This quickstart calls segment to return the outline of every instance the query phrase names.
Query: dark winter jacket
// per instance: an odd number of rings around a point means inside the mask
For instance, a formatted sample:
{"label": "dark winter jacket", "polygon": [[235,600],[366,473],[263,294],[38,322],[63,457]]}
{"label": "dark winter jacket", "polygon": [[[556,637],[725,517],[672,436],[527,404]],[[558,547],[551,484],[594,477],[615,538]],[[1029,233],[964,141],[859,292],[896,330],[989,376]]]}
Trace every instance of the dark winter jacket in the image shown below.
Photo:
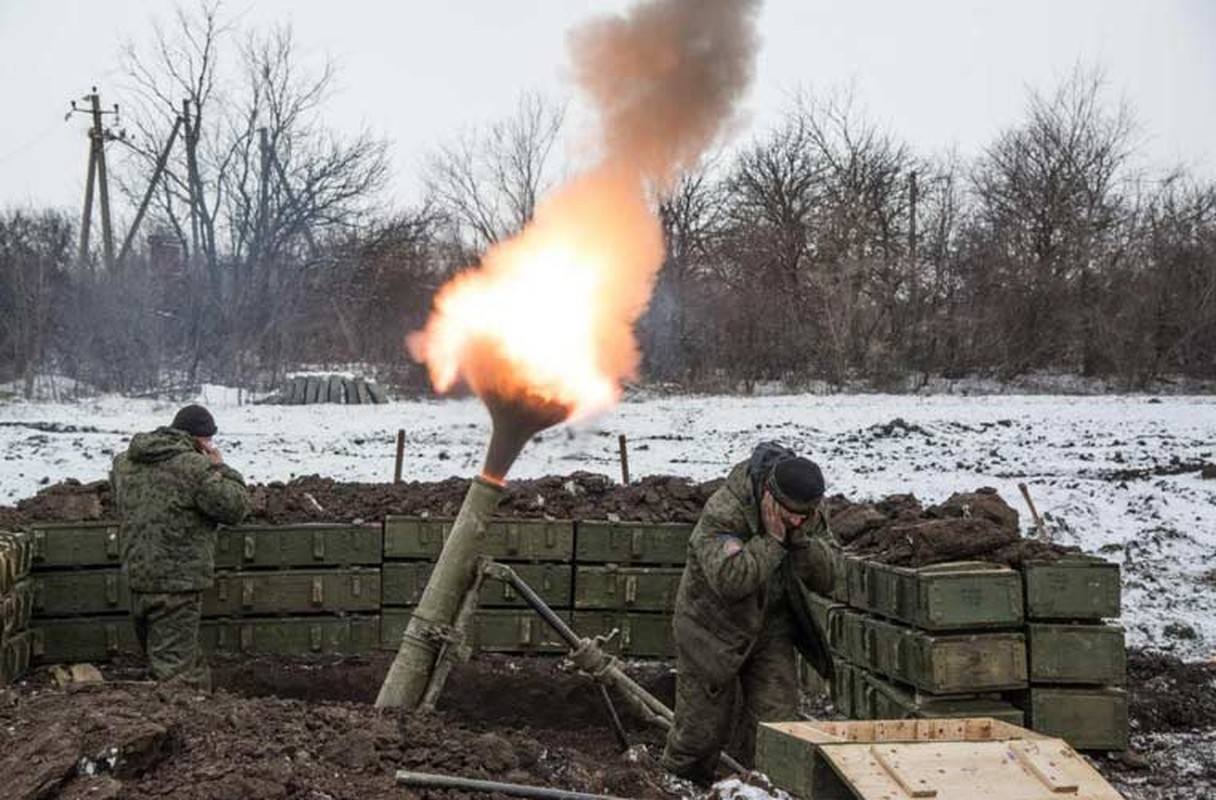
{"label": "dark winter jacket", "polygon": [[238,524],[250,510],[249,493],[239,472],[225,465],[215,465],[201,452],[195,439],[188,434],[168,427],[133,436],[128,450],[114,459],[111,480],[122,523],[123,565],[130,590],[141,592],[198,591],[213,583],[216,524]]}
{"label": "dark winter jacket", "polygon": [[809,518],[802,526],[789,532],[784,545],[765,532],[760,513],[761,488],[772,463],[791,452],[766,442],[757,447],[750,459],[734,466],[723,485],[708,500],[690,538],[687,562],[677,594],[674,615],[674,634],[680,670],[688,670],[709,687],[722,688],[734,680],[765,625],[778,624],[777,616],[791,615],[796,644],[822,674],[831,671],[826,645],[805,604],[804,589],[830,595],[834,579],[833,540],[822,523]]}

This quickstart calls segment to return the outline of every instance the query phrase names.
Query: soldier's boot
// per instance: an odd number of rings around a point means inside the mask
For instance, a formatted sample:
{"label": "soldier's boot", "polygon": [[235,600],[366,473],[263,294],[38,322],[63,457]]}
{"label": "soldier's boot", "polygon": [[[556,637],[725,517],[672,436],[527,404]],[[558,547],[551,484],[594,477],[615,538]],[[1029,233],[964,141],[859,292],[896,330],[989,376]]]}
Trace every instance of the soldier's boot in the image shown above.
{"label": "soldier's boot", "polygon": [[712,784],[719,755],[728,735],[734,697],[733,688],[715,692],[688,674],[680,673],[677,680],[674,724],[669,731],[660,763],[667,771],[702,786]]}

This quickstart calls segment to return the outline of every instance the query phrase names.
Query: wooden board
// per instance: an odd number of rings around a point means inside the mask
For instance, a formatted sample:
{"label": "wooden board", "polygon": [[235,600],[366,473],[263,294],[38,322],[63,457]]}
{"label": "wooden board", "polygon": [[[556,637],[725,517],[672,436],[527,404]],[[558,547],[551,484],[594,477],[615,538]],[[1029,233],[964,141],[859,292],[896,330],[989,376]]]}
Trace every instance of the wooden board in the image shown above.
{"label": "wooden board", "polygon": [[1120,795],[1082,758],[1063,741],[1040,736],[1026,729],[989,719],[833,723],[801,722],[760,724],[755,765],[785,791],[814,800],[894,800],[918,796],[943,800],[973,800],[982,796],[994,800],[1048,800],[1062,796],[1079,800],[1119,800]]}

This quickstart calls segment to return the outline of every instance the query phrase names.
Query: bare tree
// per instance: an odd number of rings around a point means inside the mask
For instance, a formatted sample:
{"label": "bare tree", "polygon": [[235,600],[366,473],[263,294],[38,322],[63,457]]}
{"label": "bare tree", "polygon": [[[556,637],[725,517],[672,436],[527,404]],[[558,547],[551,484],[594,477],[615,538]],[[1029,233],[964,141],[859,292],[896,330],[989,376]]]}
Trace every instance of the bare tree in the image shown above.
{"label": "bare tree", "polygon": [[6,374],[22,379],[25,396],[32,397],[37,371],[45,367],[50,350],[53,321],[53,301],[71,263],[73,224],[63,215],[48,211],[37,213],[18,210],[0,214],[0,355],[0,378]]}
{"label": "bare tree", "polygon": [[458,225],[459,233],[476,252],[521,230],[532,218],[538,201],[553,179],[551,157],[564,123],[564,106],[553,105],[536,93],[523,93],[512,114],[483,128],[473,129],[449,144],[441,146],[431,157],[427,169],[427,186],[434,203]]}

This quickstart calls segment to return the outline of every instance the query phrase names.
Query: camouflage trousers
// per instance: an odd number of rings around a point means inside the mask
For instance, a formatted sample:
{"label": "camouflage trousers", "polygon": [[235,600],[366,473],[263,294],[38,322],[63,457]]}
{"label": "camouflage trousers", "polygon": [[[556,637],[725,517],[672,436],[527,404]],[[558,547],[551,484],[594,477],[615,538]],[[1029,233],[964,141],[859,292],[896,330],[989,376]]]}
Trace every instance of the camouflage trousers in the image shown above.
{"label": "camouflage trousers", "polygon": [[131,612],[140,648],[147,658],[150,672],[154,679],[163,681],[178,679],[203,689],[210,689],[210,672],[203,658],[199,637],[202,602],[202,592],[180,592],[156,593],[131,592]]}
{"label": "camouflage trousers", "polygon": [[793,721],[797,710],[798,688],[793,641],[786,630],[774,635],[762,634],[741,669],[734,685],[716,691],[678,667],[674,724],[668,734],[660,764],[668,771],[700,784],[712,783],[719,754],[725,748],[747,768],[753,765],[756,731],[759,721]]}

